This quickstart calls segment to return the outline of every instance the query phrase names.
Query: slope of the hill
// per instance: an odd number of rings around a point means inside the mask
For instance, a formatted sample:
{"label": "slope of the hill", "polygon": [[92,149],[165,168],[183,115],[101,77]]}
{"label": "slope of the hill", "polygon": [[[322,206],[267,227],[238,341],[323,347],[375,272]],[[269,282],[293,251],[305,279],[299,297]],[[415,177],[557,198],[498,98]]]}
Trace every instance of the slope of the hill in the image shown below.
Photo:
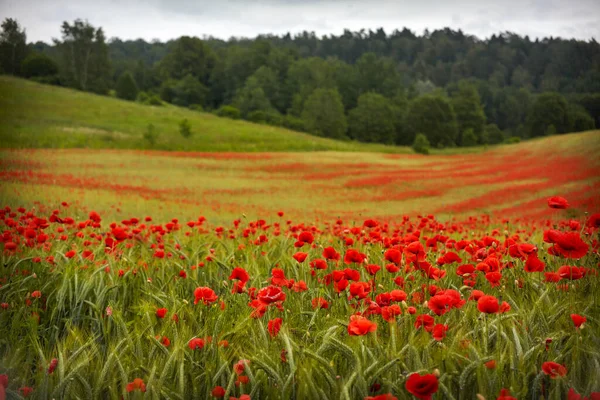
{"label": "slope of the hill", "polygon": [[[149,106],[54,86],[50,86],[6,76],[0,76],[0,146],[14,148],[107,148],[136,149],[151,148],[164,150],[215,151],[251,152],[262,151],[363,151],[397,153],[411,152],[410,148],[333,140],[318,137],[277,127],[233,120],[174,106]],[[149,124],[153,124],[159,136],[155,145],[151,147],[143,136]],[[192,128],[192,136],[186,140],[179,132],[179,123],[184,119],[188,119]]]}

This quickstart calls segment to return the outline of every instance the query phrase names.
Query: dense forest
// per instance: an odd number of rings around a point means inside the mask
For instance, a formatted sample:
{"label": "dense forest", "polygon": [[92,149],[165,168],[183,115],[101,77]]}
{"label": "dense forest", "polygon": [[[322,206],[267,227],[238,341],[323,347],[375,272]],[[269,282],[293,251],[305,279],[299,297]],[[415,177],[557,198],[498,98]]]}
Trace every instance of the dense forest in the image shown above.
{"label": "dense forest", "polygon": [[64,22],[61,28],[62,37],[51,43],[27,43],[25,29],[10,17],[3,22],[0,37],[0,72],[157,106],[166,102],[231,118],[241,118],[255,122],[278,125],[326,137],[393,144],[445,147],[491,144],[545,135],[600,128],[600,46],[596,40],[584,41],[547,38],[534,40],[507,32],[484,39],[446,28],[418,35],[405,28],[387,34],[383,29],[354,32],[319,37],[310,32],[282,36],[262,35],[253,39],[233,38],[225,41],[211,37],[182,37],[165,43],[158,41],[107,39],[103,30],[85,21]]}

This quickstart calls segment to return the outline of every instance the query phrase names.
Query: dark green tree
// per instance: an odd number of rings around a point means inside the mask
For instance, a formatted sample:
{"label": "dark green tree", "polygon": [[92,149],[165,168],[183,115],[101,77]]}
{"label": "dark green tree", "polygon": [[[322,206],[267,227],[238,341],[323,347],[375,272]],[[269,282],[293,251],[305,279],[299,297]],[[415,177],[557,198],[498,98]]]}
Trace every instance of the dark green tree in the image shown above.
{"label": "dark green tree", "polygon": [[505,139],[503,132],[499,128],[496,124],[489,124],[485,127],[482,139],[482,144],[496,144],[503,143]]}
{"label": "dark green tree", "polygon": [[138,87],[131,73],[129,72],[124,72],[119,78],[117,82],[116,89],[116,93],[117,97],[123,99],[133,101],[137,98],[138,92]]}
{"label": "dark green tree", "polygon": [[191,125],[188,119],[183,119],[179,124],[179,131],[182,136],[187,139],[191,137],[192,135]]}
{"label": "dark green tree", "polygon": [[569,120],[571,124],[569,132],[579,132],[583,131],[592,130],[595,128],[594,120],[593,119],[582,106],[570,104],[569,109]]}
{"label": "dark green tree", "polygon": [[49,83],[58,83],[58,75],[59,71],[58,66],[51,58],[42,53],[35,53],[35,52],[28,55],[23,61],[21,65],[21,74],[27,78],[32,78]]}
{"label": "dark green tree", "polygon": [[81,90],[92,91],[98,93],[106,93],[110,87],[111,83],[110,73],[111,69],[105,37],[102,28],[95,28],[87,22],[77,19],[72,25],[67,22],[63,23],[61,28],[62,36],[62,42],[56,41],[55,43],[62,53],[63,61],[62,71],[66,84]]}
{"label": "dark green tree", "polygon": [[216,62],[216,58],[211,48],[202,40],[196,37],[182,36],[170,45],[169,53],[160,61],[159,67],[164,78],[168,78],[180,80],[190,75],[195,78],[204,85],[208,84],[210,76]]}
{"label": "dark green tree", "polygon": [[427,138],[424,134],[420,133],[418,133],[415,137],[415,138],[412,145],[413,150],[417,153],[424,154],[429,154],[430,148],[430,144]]}
{"label": "dark green tree", "polygon": [[179,106],[186,107],[193,105],[198,105],[203,107],[205,105],[208,89],[196,78],[190,74],[189,74],[180,80],[175,80],[171,79],[164,82],[161,88],[160,95],[163,100]]}
{"label": "dark green tree", "polygon": [[446,97],[439,95],[424,95],[411,101],[406,118],[407,136],[403,138],[402,143],[412,143],[417,133],[423,133],[428,139],[433,146],[450,146],[456,144],[457,132],[457,128],[456,117],[450,102]]}
{"label": "dark green tree", "polygon": [[243,117],[247,118],[249,114],[255,111],[261,111],[266,112],[272,109],[271,104],[257,78],[253,76],[248,78],[244,87],[239,90],[234,100],[233,105],[240,110]]}
{"label": "dark green tree", "polygon": [[[548,132],[565,133],[570,131],[571,125],[569,118],[568,104],[564,97],[557,93],[543,93],[537,97],[533,105],[527,122],[530,136],[534,137],[546,135]],[[549,129],[550,125],[554,128]]]}
{"label": "dark green tree", "polygon": [[28,49],[26,43],[26,34],[24,30],[15,19],[7,18],[1,24],[2,31],[0,33],[0,72],[3,72],[14,75],[19,75],[21,64],[28,54]]}
{"label": "dark green tree", "polygon": [[373,92],[362,94],[358,99],[358,106],[349,112],[348,121],[350,137],[359,141],[368,142],[386,143],[390,144],[394,143],[395,139],[394,112],[390,101],[383,96]]}
{"label": "dark green tree", "polygon": [[456,116],[458,132],[458,137],[457,142],[461,145],[474,145],[472,144],[463,144],[463,134],[470,129],[472,134],[476,139],[476,143],[480,141],[482,135],[486,120],[485,114],[480,99],[478,92],[474,86],[465,82],[460,82],[458,91],[452,96],[452,106]]}
{"label": "dark green tree", "polygon": [[339,92],[335,89],[321,89],[314,90],[312,94],[306,99],[302,116],[305,129],[314,134],[320,136],[341,139],[346,137],[347,124],[344,112],[344,107]]}

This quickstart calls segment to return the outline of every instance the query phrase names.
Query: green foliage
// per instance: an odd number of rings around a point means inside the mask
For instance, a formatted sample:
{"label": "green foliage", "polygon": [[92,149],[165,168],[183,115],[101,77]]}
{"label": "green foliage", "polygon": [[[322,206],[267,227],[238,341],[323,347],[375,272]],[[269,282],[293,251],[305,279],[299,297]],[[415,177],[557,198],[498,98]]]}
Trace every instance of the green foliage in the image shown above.
{"label": "green foliage", "polygon": [[287,115],[283,118],[282,122],[282,126],[292,130],[303,132],[305,129],[303,120],[292,115]]}
{"label": "green foliage", "polygon": [[425,154],[425,155],[429,154],[430,147],[430,143],[426,136],[424,134],[418,133],[415,137],[412,147],[415,152],[421,154]]}
{"label": "green foliage", "polygon": [[21,64],[21,74],[27,78],[45,78],[46,80],[51,80],[58,81],[58,75],[59,71],[58,66],[51,58],[42,53],[31,53],[25,58]]}
{"label": "green foliage", "polygon": [[358,106],[354,109],[350,111],[348,119],[350,136],[354,139],[364,142],[375,142],[392,144],[395,140],[394,111],[389,100],[377,93],[371,92],[361,95],[358,99]]}
{"label": "green foliage", "polygon": [[187,139],[189,139],[192,135],[191,124],[188,119],[183,119],[179,124],[179,131],[181,135],[182,136]]}
{"label": "green foliage", "polygon": [[213,50],[200,39],[195,37],[182,36],[170,44],[168,53],[160,62],[159,68],[164,78],[169,79],[180,80],[185,79],[189,76],[194,78],[203,85],[207,84],[216,60]]}
{"label": "green foliage", "polygon": [[408,134],[403,138],[402,142],[413,141],[417,133],[423,133],[428,139],[433,146],[450,146],[456,143],[457,129],[456,117],[450,102],[446,97],[439,95],[424,95],[411,101],[406,118],[406,123]]}
{"label": "green foliage", "polygon": [[20,26],[16,19],[6,18],[1,25],[2,30],[0,33],[0,74],[2,72],[14,75],[18,75],[20,71],[22,63],[27,58],[28,49],[26,43],[26,36],[25,29]]}
{"label": "green foliage", "polygon": [[521,139],[520,137],[516,136],[510,136],[505,139],[504,143],[509,144],[513,144],[520,143]]}
{"label": "green foliage", "polygon": [[331,138],[342,139],[346,137],[347,124],[342,101],[338,91],[334,89],[315,89],[305,102],[302,117],[306,129],[313,134]]}
{"label": "green foliage", "polygon": [[192,104],[198,104],[203,106],[205,103],[208,90],[197,78],[190,74],[188,74],[183,79],[179,80],[170,79],[164,82],[160,91],[160,97],[165,101],[179,106],[186,107]]}
{"label": "green foliage", "polygon": [[594,120],[582,106],[576,105],[569,105],[569,120],[571,124],[569,131],[572,132],[579,132],[584,131],[591,130],[595,128]]}
{"label": "green foliage", "polygon": [[116,89],[116,93],[117,97],[123,99],[132,101],[137,99],[138,93],[138,87],[131,73],[129,72],[124,72],[119,78],[117,82]]}
{"label": "green foliage", "polygon": [[232,119],[240,119],[241,117],[241,113],[239,109],[233,106],[229,105],[223,105],[216,111],[216,115],[227,118]]}
{"label": "green foliage", "polygon": [[158,95],[154,94],[153,93],[145,102],[145,104],[155,106],[162,106],[163,104],[163,103]]}
{"label": "green foliage", "polygon": [[457,125],[457,129],[460,134],[457,141],[460,145],[468,146],[472,146],[472,138],[467,139],[463,136],[465,132],[470,131],[475,138],[475,145],[479,142],[482,135],[486,120],[485,114],[478,93],[475,86],[465,83],[459,84],[459,90],[452,96],[452,107],[456,115]]}
{"label": "green foliage", "polygon": [[[554,133],[564,133],[569,132],[571,125],[569,118],[568,104],[563,96],[557,93],[543,93],[537,97],[532,107],[528,120],[529,132],[531,137],[541,136]],[[553,126],[552,130],[549,126]]]}
{"label": "green foliage", "polygon": [[155,145],[158,138],[159,134],[155,127],[151,122],[147,127],[143,135],[144,138],[149,144],[152,148]]}
{"label": "green foliage", "polygon": [[61,68],[65,83],[69,86],[82,90],[103,94],[107,93],[111,86],[110,77],[110,71],[111,67],[108,52],[108,48],[102,28],[95,28],[87,22],[77,19],[72,25],[65,21],[61,26],[62,42],[55,41],[58,50],[62,53],[63,61]]}
{"label": "green foliage", "polygon": [[485,128],[483,133],[482,142],[485,144],[496,144],[503,143],[505,138],[503,133],[496,124],[488,124]]}
{"label": "green foliage", "polygon": [[475,133],[472,128],[468,128],[467,130],[462,133],[462,146],[468,147],[472,146],[476,146],[479,142],[479,138]]}
{"label": "green foliage", "polygon": [[248,118],[249,114],[258,111],[265,113],[273,108],[272,107],[270,102],[256,77],[251,76],[247,80],[245,85],[236,95],[233,105],[240,110],[241,113],[244,118]]}

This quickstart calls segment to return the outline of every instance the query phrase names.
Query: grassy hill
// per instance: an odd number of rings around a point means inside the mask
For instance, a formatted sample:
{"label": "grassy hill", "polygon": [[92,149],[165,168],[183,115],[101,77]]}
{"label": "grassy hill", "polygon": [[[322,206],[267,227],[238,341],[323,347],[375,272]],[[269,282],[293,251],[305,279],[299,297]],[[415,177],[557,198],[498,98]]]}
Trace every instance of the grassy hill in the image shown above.
{"label": "grassy hill", "polygon": [[[64,88],[39,84],[31,81],[0,75],[0,146],[14,148],[108,148],[131,149],[150,148],[142,136],[151,122],[159,133],[159,138],[153,148],[163,150],[256,152],[254,151],[364,151],[398,153],[412,152],[409,148],[326,139],[281,128],[221,118],[211,114],[168,105],[162,107],[141,105],[136,103]],[[189,120],[192,126],[193,136],[187,140],[179,134],[179,122],[185,118]]]}

